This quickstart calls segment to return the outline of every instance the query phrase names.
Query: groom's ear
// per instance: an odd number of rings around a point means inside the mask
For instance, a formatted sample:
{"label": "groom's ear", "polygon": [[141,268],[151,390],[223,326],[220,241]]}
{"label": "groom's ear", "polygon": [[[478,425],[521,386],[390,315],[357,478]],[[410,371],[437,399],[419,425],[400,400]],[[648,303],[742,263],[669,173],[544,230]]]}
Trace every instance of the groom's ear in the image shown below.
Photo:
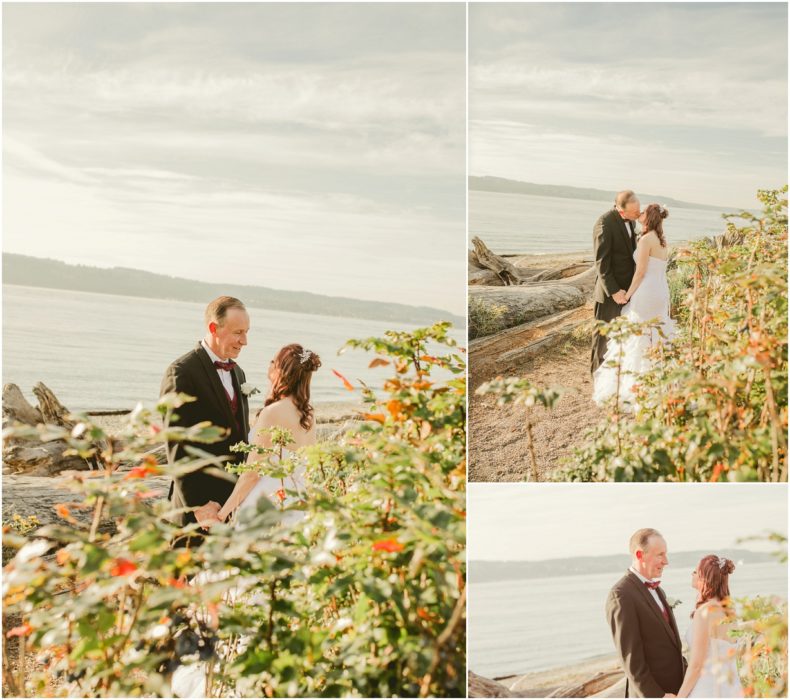
{"label": "groom's ear", "polygon": [[215,322],[211,322],[208,327],[210,332],[213,334],[215,333],[217,328],[217,324]]}
{"label": "groom's ear", "polygon": [[635,555],[637,559],[641,561],[643,554],[644,553],[640,550],[636,550]]}

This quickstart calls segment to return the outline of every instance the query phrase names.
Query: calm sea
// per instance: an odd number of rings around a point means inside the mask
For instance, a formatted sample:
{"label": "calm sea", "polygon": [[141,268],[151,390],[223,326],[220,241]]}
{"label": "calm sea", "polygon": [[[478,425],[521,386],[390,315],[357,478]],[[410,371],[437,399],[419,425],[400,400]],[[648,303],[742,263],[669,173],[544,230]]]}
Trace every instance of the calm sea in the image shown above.
{"label": "calm sea", "polygon": [[[469,668],[484,677],[493,678],[526,673],[572,664],[601,655],[614,654],[614,648],[604,610],[606,597],[611,586],[623,575],[623,571],[581,576],[570,576],[474,584],[470,590],[468,626]],[[761,595],[787,596],[787,567],[774,563],[757,563],[739,565],[731,578],[731,594],[735,597]],[[690,570],[666,568],[661,583],[668,597],[683,601],[675,610],[681,636],[685,635],[695,600],[695,591],[690,588]]]}
{"label": "calm sea", "polygon": [[[36,382],[43,381],[71,411],[133,408],[138,401],[154,401],[158,396],[161,379],[169,363],[194,347],[202,335],[203,304],[3,285],[3,383],[15,382],[35,405],[31,388]],[[351,401],[359,396],[345,390],[331,370],[336,369],[354,383],[357,377],[374,386],[389,375],[387,368],[367,369],[372,356],[360,351],[348,351],[338,357],[337,352],[348,339],[378,335],[387,329],[409,330],[408,324],[314,315],[250,308],[251,326],[248,345],[238,359],[250,383],[264,391],[268,388],[267,372],[270,359],[282,345],[297,341],[320,355],[323,364],[312,380],[313,402]],[[463,329],[455,329],[455,337],[462,346]],[[252,401],[256,406],[262,399],[257,394]]]}
{"label": "calm sea", "polygon": [[[470,190],[469,195],[469,236],[479,236],[494,253],[553,253],[591,250],[593,226],[598,217],[611,207],[602,201],[551,197]],[[670,207],[670,217],[664,222],[664,231],[669,242],[689,241],[724,232],[725,226],[720,213],[732,213],[690,208]],[[650,202],[642,202],[643,207]]]}

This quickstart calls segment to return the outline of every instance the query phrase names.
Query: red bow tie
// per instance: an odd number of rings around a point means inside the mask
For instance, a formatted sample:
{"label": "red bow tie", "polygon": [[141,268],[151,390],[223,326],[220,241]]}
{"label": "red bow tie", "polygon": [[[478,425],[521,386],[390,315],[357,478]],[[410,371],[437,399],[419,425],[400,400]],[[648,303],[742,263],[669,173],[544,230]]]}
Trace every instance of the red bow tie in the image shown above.
{"label": "red bow tie", "polygon": [[236,363],[232,359],[227,361],[214,361],[214,366],[219,369],[227,371],[232,371],[232,370]]}
{"label": "red bow tie", "polygon": [[645,581],[644,584],[646,586],[652,590],[656,590],[660,585],[660,581]]}

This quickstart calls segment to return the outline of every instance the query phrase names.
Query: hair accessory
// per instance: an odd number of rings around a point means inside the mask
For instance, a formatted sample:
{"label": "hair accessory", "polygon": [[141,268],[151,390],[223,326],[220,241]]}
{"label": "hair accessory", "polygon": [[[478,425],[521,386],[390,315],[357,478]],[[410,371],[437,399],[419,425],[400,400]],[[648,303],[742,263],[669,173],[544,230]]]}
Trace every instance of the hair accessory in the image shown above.
{"label": "hair accessory", "polygon": [[724,570],[726,565],[726,559],[722,557],[719,557],[717,561],[718,567],[722,570]]}
{"label": "hair accessory", "polygon": [[312,357],[313,353],[309,349],[305,349],[299,354],[300,364],[305,364]]}
{"label": "hair accessory", "polygon": [[666,212],[667,210],[663,204],[658,204],[659,212],[662,217]]}

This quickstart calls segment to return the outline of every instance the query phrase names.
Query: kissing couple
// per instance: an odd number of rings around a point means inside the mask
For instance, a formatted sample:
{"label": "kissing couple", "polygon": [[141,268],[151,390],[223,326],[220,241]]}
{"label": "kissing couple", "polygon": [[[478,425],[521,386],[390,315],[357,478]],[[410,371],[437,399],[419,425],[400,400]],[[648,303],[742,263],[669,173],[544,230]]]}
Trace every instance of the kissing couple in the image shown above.
{"label": "kissing couple", "polygon": [[[598,218],[593,230],[595,264],[597,273],[594,290],[594,318],[609,323],[621,315],[634,324],[657,320],[665,338],[672,338],[675,334],[675,323],[670,317],[670,298],[667,274],[669,251],[663,229],[663,220],[668,217],[668,210],[660,204],[651,203],[641,212],[639,199],[632,190],[624,190],[616,194],[615,207]],[[593,334],[591,364],[593,380],[593,400],[600,406],[616,393],[626,409],[633,410],[633,388],[640,375],[650,369],[652,362],[648,351],[661,340],[654,329],[622,339],[608,339],[597,330]],[[641,232],[637,233],[636,222],[641,225]]]}
{"label": "kissing couple", "polygon": [[[173,362],[167,369],[161,385],[160,395],[175,392],[187,394],[196,399],[179,407],[175,425],[187,427],[206,421],[224,430],[224,437],[216,442],[199,446],[205,451],[216,456],[220,462],[233,462],[230,447],[239,442],[248,442],[269,449],[272,445],[268,428],[286,428],[293,437],[295,450],[316,442],[315,416],[310,400],[311,375],[322,365],[318,355],[298,344],[290,344],[281,348],[270,362],[268,372],[271,388],[250,430],[248,395],[254,391],[246,382],[245,373],[235,361],[247,343],[251,320],[241,300],[228,296],[221,296],[209,303],[205,311],[205,335],[195,348]],[[249,472],[243,473],[239,478],[216,467],[207,466],[174,479],[169,492],[172,509],[182,510],[175,522],[182,527],[197,522],[204,530],[213,524],[226,521],[236,510],[254,507],[260,497],[285,499],[281,480]],[[199,543],[203,536],[194,535],[177,540],[175,547]],[[296,491],[301,490],[303,473],[297,469],[290,478]],[[176,448],[175,459],[187,456],[186,445],[181,442]],[[254,462],[257,454],[251,451],[247,461]]]}
{"label": "kissing couple", "polygon": [[610,591],[606,604],[606,614],[616,649],[626,676],[626,697],[649,698],[675,697],[723,698],[744,697],[736,662],[736,647],[729,634],[735,627],[735,616],[730,602],[729,576],[736,568],[731,560],[713,554],[703,557],[691,575],[691,585],[697,592],[696,604],[686,636],[689,657],[688,665],[683,655],[681,639],[673,610],[661,586],[660,578],[668,562],[666,541],[656,529],[645,528],[633,533],[629,545],[632,563],[625,575]]}

